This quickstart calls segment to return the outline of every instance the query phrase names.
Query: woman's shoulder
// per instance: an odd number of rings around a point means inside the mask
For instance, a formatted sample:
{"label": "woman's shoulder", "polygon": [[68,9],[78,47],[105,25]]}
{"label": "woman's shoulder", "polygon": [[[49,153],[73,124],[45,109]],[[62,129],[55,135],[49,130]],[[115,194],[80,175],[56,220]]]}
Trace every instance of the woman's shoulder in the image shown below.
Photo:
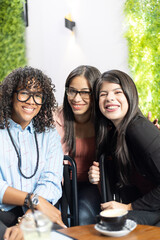
{"label": "woman's shoulder", "polygon": [[145,131],[150,130],[150,129],[155,132],[160,133],[157,127],[150,121],[142,115],[138,115],[140,114],[137,115],[132,119],[128,125],[127,130],[128,131],[138,129],[142,131],[145,129]]}
{"label": "woman's shoulder", "polygon": [[126,132],[126,136],[128,140],[129,138],[131,142],[136,141],[142,142],[141,141],[145,142],[145,143],[153,141],[153,139],[158,138],[159,140],[160,136],[160,131],[155,125],[142,115],[138,115],[134,117],[128,126]]}
{"label": "woman's shoulder", "polygon": [[63,107],[61,106],[57,108],[57,109],[53,114],[53,118],[55,122],[55,124],[59,124],[61,126],[65,125],[64,124],[63,111]]}

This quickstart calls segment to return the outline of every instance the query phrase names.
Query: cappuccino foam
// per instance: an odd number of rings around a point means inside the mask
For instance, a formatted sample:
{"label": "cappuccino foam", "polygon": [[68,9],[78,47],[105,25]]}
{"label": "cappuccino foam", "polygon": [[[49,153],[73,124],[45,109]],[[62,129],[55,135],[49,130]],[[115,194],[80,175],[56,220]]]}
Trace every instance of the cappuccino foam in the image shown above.
{"label": "cappuccino foam", "polygon": [[108,209],[110,210],[105,210],[101,212],[100,213],[101,216],[104,217],[117,217],[122,216],[128,213],[128,211],[123,209]]}

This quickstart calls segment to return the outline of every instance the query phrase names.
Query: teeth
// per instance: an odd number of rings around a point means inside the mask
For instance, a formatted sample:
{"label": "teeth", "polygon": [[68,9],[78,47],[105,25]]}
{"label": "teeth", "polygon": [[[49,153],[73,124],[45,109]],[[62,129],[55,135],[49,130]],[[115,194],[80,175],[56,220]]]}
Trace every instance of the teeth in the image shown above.
{"label": "teeth", "polygon": [[31,112],[35,109],[25,108],[26,107],[22,108],[26,111]]}
{"label": "teeth", "polygon": [[118,107],[116,106],[111,106],[107,107],[107,109],[114,109]]}

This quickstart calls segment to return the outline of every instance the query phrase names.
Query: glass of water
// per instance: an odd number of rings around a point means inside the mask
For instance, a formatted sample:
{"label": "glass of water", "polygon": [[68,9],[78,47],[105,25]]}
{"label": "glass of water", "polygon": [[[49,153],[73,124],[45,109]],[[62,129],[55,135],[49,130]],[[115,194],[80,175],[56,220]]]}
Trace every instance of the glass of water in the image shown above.
{"label": "glass of water", "polygon": [[35,211],[33,215],[33,213],[26,214],[26,215],[23,219],[20,225],[20,227],[23,233],[24,239],[25,240],[46,240],[51,240],[51,236],[52,224],[51,220],[45,215],[42,213],[38,211]]}

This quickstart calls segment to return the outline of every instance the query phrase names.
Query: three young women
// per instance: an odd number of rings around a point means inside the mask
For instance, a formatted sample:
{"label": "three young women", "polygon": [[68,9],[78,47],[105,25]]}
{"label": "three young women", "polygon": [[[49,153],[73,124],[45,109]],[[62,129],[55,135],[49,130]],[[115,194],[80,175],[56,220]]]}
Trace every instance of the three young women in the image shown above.
{"label": "three young women", "polygon": [[[136,87],[132,79],[124,72],[117,70],[112,70],[104,73],[101,76],[97,81],[95,86],[97,123],[97,137],[98,155],[105,154],[105,169],[108,182],[109,180],[111,198],[108,202],[101,204],[101,209],[122,208],[129,210],[128,217],[135,220],[140,224],[159,225],[160,219],[160,131],[156,126],[143,116],[138,106],[138,95]],[[89,178],[91,182],[97,183],[97,176],[99,176],[99,167],[94,163],[89,172]]]}

